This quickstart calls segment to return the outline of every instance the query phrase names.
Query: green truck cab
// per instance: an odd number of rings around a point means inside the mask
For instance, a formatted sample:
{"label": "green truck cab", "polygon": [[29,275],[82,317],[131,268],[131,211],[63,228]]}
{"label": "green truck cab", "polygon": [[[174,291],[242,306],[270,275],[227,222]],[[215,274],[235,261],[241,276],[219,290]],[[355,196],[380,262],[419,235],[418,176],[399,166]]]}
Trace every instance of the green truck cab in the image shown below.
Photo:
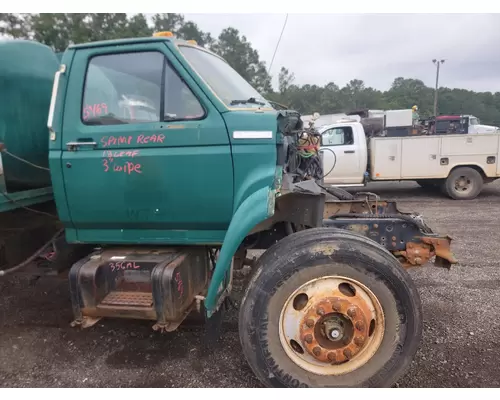
{"label": "green truck cab", "polygon": [[[218,263],[226,270],[237,247],[253,227],[273,214],[280,167],[277,160],[278,125],[276,111],[238,74],[224,61],[213,53],[187,42],[159,37],[92,43],[70,47],[61,60],[65,72],[58,75],[58,85],[49,148],[49,156],[54,194],[59,216],[65,227],[67,240],[71,242],[110,244],[171,245],[224,245]],[[215,307],[215,290],[223,280],[221,275],[207,298],[208,311]],[[255,103],[245,100],[259,98]]]}
{"label": "green truck cab", "polygon": [[[434,234],[418,215],[401,213],[395,203],[370,195],[355,195],[322,187],[320,136],[312,124],[305,128],[298,113],[267,101],[220,57],[190,41],[177,40],[168,32],[150,37],[72,45],[65,51],[54,80],[48,119],[48,160],[58,220],[64,232],[64,242],[53,247],[57,266],[66,263],[74,318],[72,326],[89,327],[106,317],[154,320],[153,330],[174,331],[189,315],[199,315],[207,322],[219,320],[232,294],[244,293],[239,306],[239,328],[243,354],[263,385],[274,387],[390,386],[408,369],[422,335],[422,319],[419,295],[405,268],[422,265],[435,256],[437,265],[449,267],[456,262],[449,250],[450,238]],[[253,250],[265,250],[257,260],[246,256]],[[63,244],[86,251],[67,251],[60,255]],[[0,277],[25,265],[21,265],[0,271]],[[36,255],[55,242],[52,238]]]}

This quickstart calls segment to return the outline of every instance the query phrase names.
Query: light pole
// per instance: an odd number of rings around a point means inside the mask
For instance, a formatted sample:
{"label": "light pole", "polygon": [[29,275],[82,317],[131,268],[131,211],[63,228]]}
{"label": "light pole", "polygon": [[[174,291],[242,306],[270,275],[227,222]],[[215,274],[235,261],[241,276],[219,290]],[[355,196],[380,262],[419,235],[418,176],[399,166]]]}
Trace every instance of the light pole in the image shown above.
{"label": "light pole", "polygon": [[443,59],[440,60],[434,59],[431,61],[437,66],[436,75],[435,93],[434,100],[434,116],[437,117],[437,110],[438,92],[438,87],[439,77],[440,65],[444,63],[446,61]]}

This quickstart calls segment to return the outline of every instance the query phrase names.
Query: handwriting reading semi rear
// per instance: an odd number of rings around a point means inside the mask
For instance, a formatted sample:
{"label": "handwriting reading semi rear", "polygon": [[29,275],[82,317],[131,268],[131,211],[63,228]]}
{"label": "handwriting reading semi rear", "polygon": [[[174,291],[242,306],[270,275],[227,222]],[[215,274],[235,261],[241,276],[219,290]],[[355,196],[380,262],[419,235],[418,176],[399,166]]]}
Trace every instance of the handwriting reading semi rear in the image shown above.
{"label": "handwriting reading semi rear", "polygon": [[159,134],[145,135],[141,134],[136,137],[130,136],[103,136],[100,140],[102,147],[118,146],[125,145],[131,145],[132,143],[139,144],[159,143],[163,144],[165,139],[165,134]]}

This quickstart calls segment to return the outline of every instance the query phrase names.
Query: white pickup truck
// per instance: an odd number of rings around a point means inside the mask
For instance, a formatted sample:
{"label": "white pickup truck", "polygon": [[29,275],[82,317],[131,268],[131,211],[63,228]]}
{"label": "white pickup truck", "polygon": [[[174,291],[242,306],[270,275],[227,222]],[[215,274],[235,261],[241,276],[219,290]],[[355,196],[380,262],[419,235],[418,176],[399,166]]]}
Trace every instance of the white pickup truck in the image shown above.
{"label": "white pickup truck", "polygon": [[354,121],[342,122],[343,121],[317,128],[322,135],[321,147],[323,154],[324,184],[331,186],[362,186],[371,181],[400,181],[409,180],[416,181],[423,187],[440,187],[446,195],[454,199],[474,199],[481,191],[484,183],[488,183],[500,177],[500,165],[498,161],[500,154],[500,133],[476,134],[458,134],[392,137],[377,137],[367,138],[362,124]]}

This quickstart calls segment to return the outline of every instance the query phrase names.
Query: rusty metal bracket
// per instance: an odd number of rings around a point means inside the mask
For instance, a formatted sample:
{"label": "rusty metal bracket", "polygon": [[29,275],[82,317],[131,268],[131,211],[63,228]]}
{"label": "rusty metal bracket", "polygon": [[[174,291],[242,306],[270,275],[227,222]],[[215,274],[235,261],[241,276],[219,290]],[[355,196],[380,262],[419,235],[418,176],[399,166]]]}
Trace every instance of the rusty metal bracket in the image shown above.
{"label": "rusty metal bracket", "polygon": [[436,257],[435,261],[435,265],[438,266],[450,269],[452,264],[456,264],[459,262],[455,257],[450,248],[452,239],[448,234],[446,237],[421,237],[422,242],[431,245]]}
{"label": "rusty metal bracket", "polygon": [[420,266],[426,264],[432,256],[431,246],[421,243],[410,242],[406,244],[406,250],[393,253],[398,258],[402,257],[404,260],[400,260],[405,268],[410,268],[414,266]]}
{"label": "rusty metal bracket", "polygon": [[413,242],[407,243],[406,250],[393,253],[401,262],[405,268],[410,268],[426,264],[432,257],[436,256],[434,266],[450,269],[452,265],[458,262],[450,249],[451,239],[449,236],[443,237],[424,237],[426,236],[417,238],[421,241],[421,243]]}

